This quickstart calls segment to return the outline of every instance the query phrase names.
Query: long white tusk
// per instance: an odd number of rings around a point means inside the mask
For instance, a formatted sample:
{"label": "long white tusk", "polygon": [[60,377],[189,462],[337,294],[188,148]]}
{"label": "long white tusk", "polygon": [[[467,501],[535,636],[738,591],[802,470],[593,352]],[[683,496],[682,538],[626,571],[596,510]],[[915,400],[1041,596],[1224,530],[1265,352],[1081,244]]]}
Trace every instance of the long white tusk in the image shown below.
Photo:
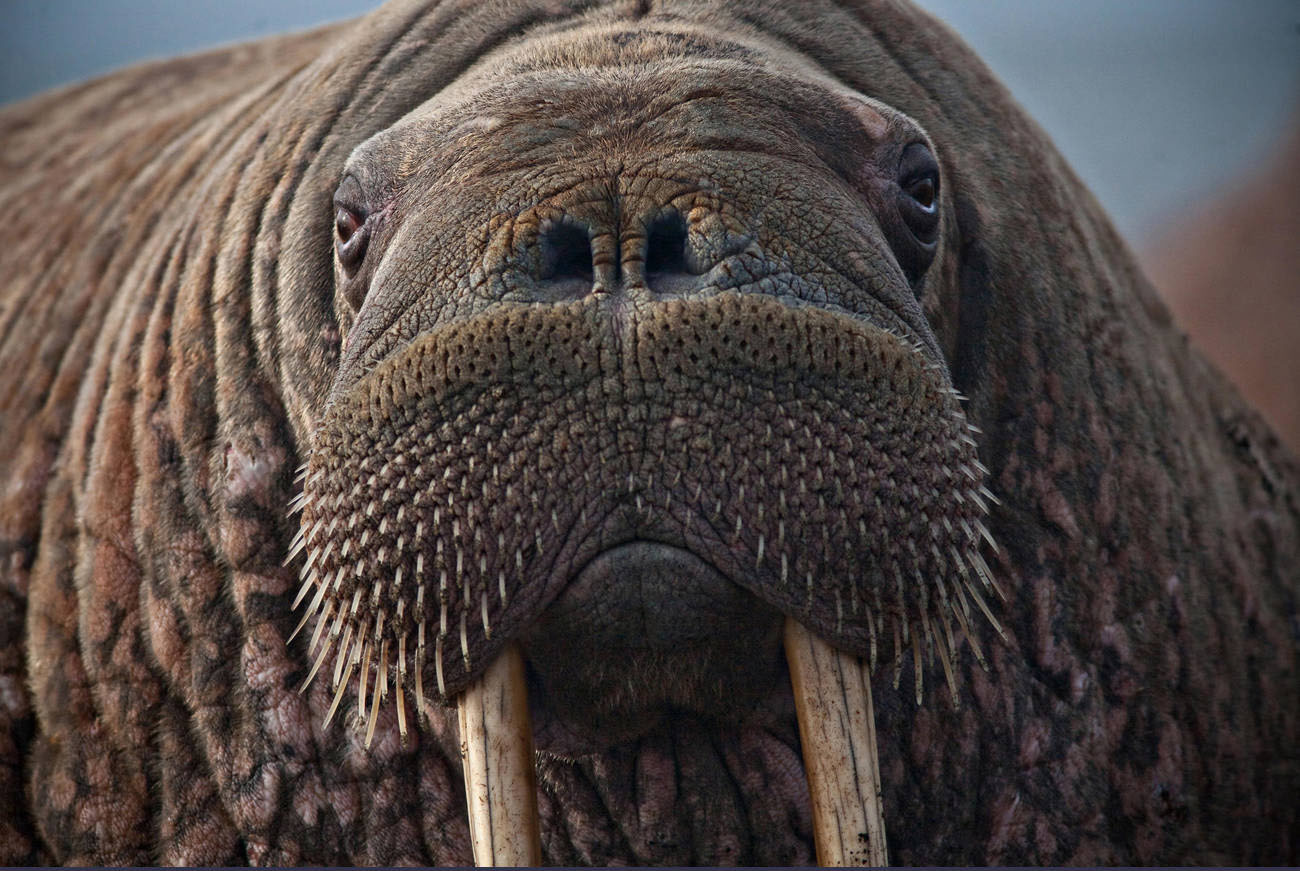
{"label": "long white tusk", "polygon": [[517,646],[510,643],[486,671],[458,700],[463,769],[474,860],[478,866],[537,866],[541,861],[532,734],[524,678],[523,659]]}
{"label": "long white tusk", "polygon": [[793,619],[785,621],[784,644],[790,672],[811,799],[816,853],[821,866],[887,866],[888,862],[869,668],[856,657],[838,652]]}

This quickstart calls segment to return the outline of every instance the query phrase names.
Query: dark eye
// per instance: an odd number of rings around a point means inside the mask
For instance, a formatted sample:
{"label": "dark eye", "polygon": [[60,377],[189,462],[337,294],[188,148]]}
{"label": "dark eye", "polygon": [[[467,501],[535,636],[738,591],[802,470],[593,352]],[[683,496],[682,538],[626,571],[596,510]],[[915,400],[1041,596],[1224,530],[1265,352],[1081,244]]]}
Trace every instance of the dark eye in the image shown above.
{"label": "dark eye", "polygon": [[905,148],[900,156],[894,184],[890,186],[893,191],[894,215],[883,216],[891,244],[900,265],[910,282],[916,286],[932,262],[937,248],[941,217],[939,205],[940,197],[940,179],[939,166],[932,152],[924,143],[914,142]]}
{"label": "dark eye", "polygon": [[939,167],[930,149],[922,143],[913,143],[904,150],[900,160],[898,177],[901,195],[899,202],[899,213],[912,235],[923,245],[932,245],[937,239],[939,224],[938,200],[940,187]]}
{"label": "dark eye", "polygon": [[364,256],[368,239],[365,214],[359,209],[344,205],[336,204],[335,226],[336,240],[336,250],[340,264],[347,270],[354,270],[360,263]]}
{"label": "dark eye", "polygon": [[365,192],[356,177],[350,174],[344,177],[334,195],[333,202],[335,210],[334,223],[336,252],[340,264],[349,275],[356,270],[364,258],[370,235],[369,212],[362,204],[366,202]]}
{"label": "dark eye", "polygon": [[921,209],[927,212],[933,212],[936,206],[938,178],[928,175],[911,182],[905,191]]}
{"label": "dark eye", "polygon": [[364,222],[364,218],[346,207],[340,207],[336,213],[335,226],[339,244],[344,246],[348,245],[353,236],[361,227]]}

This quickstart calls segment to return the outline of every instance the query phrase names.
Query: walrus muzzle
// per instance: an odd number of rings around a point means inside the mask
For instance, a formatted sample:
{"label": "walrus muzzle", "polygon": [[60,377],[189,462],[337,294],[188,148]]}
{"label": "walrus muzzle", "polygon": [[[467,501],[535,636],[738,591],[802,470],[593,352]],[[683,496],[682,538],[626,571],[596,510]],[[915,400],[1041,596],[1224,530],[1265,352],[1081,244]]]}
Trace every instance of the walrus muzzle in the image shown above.
{"label": "walrus muzzle", "polygon": [[[507,305],[419,336],[337,397],[320,425],[305,473],[300,543],[308,552],[299,600],[308,602],[304,622],[315,615],[313,678],[332,657],[333,714],[358,671],[358,713],[373,731],[377,711],[393,686],[402,730],[410,693],[421,713],[431,692],[447,703],[471,689],[511,643],[538,622],[586,564],[628,541],[656,542],[691,553],[767,608],[789,618],[785,650],[807,707],[842,708],[822,695],[839,693],[844,680],[816,680],[817,666],[801,652],[818,641],[860,675],[859,657],[872,669],[884,644],[894,648],[895,673],[906,649],[915,655],[918,699],[923,659],[940,661],[951,687],[953,652],[993,582],[979,552],[986,492],[966,422],[944,370],[898,336],[849,315],[753,295],[667,300],[641,311],[620,311],[601,296],[550,305]],[[522,679],[523,668],[493,669]]]}

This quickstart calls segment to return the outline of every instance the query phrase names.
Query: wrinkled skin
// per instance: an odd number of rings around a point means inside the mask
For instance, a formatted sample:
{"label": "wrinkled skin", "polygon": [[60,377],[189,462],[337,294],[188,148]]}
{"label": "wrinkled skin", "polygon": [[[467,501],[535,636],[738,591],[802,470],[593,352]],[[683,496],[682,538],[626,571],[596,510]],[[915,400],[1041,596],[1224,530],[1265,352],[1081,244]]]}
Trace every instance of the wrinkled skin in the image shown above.
{"label": "wrinkled skin", "polygon": [[[890,857],[896,863],[1293,863],[1300,859],[1300,515],[1297,462],[1174,327],[1091,197],[970,52],[923,14],[891,4],[539,3],[395,3],[356,23],[119,74],[5,110],[3,185],[12,214],[0,308],[0,483],[0,858],[10,863],[469,863],[454,710],[441,705],[475,678],[507,638],[520,641],[530,665],[544,856],[549,863],[810,863],[808,796],[778,635],[784,615],[871,661]],[[408,687],[404,740],[392,696],[378,706],[369,743],[353,676],[330,725],[333,661],[300,693],[313,662],[307,637],[331,612],[293,604],[307,556],[291,544],[346,501],[375,542],[357,543],[335,612],[363,592],[358,628],[400,600],[391,646],[422,617],[447,654],[440,686],[425,666],[426,714],[415,723],[412,676],[378,655],[369,674]],[[895,666],[891,628],[956,617],[938,596],[967,595],[955,567],[969,543],[1006,595],[984,594],[1006,639],[979,612]],[[933,251],[902,215],[903,154],[915,143],[934,155],[940,181]],[[373,479],[397,493],[403,468],[419,483],[411,499],[374,495],[371,515],[344,486]],[[976,512],[944,471],[974,470],[997,501]],[[944,522],[985,522],[998,544],[945,537]],[[364,257],[350,255],[348,213],[364,217]],[[429,593],[418,594],[414,552],[429,554]],[[432,576],[468,556],[439,597]],[[951,654],[955,702],[935,660]]]}

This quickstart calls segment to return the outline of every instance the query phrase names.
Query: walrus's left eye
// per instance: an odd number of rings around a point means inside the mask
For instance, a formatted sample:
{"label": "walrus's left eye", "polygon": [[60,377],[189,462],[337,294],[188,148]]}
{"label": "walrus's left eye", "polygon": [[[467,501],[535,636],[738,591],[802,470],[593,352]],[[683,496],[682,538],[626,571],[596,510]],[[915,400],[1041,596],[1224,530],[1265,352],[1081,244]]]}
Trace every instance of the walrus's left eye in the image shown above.
{"label": "walrus's left eye", "polygon": [[925,212],[931,213],[935,210],[937,195],[937,178],[930,176],[925,176],[910,183],[906,192],[917,205]]}
{"label": "walrus's left eye", "polygon": [[899,186],[903,195],[899,204],[900,213],[909,230],[923,246],[936,242],[939,225],[938,203],[939,189],[939,168],[932,152],[922,143],[917,142],[906,147],[900,160],[899,173]]}
{"label": "walrus's left eye", "polygon": [[886,216],[885,226],[898,261],[909,281],[915,286],[933,260],[936,251],[941,219],[939,206],[940,188],[939,166],[932,152],[924,143],[914,142],[905,148],[900,157],[893,190],[897,217]]}

